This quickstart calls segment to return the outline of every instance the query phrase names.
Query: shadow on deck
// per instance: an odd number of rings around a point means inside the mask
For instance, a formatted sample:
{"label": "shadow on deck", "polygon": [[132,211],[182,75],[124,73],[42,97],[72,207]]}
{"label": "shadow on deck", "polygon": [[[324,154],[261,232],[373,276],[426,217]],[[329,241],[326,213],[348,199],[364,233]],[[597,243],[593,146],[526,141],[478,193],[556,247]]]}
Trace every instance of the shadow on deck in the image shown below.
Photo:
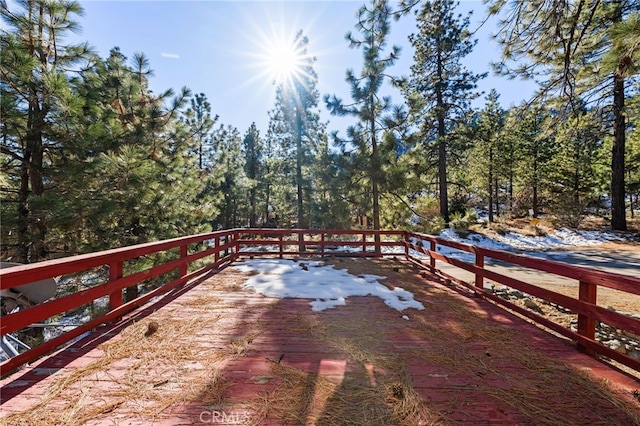
{"label": "shadow on deck", "polygon": [[640,406],[635,395],[640,383],[633,377],[581,353],[570,344],[489,303],[397,259],[363,260],[335,259],[330,262],[355,274],[366,273],[387,276],[384,285],[409,289],[426,308],[421,311],[410,309],[401,313],[388,307],[382,300],[370,296],[349,298],[346,306],[313,313],[307,300],[267,298],[241,287],[246,275],[231,268],[212,274],[156,300],[111,326],[102,328],[73,345],[1,381],[2,424],[358,424],[367,425],[486,424],[640,424]]}

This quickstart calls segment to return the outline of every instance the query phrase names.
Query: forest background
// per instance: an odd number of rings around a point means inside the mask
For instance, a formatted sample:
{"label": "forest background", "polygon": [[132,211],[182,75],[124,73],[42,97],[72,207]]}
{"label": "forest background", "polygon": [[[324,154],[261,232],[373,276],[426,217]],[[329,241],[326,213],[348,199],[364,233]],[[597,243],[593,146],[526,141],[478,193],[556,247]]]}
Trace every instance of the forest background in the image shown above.
{"label": "forest background", "polygon": [[[498,17],[496,44],[503,56],[492,66],[498,75],[530,79],[536,91],[524,103],[502,108],[497,90],[479,94],[478,84],[485,76],[464,66],[476,43],[468,15],[458,13],[457,2],[447,0],[390,2],[375,0],[360,7],[345,41],[360,60],[359,67],[345,70],[349,98],[319,91],[315,55],[303,29],[290,39],[296,65],[275,80],[275,98],[265,130],[252,125],[243,130],[222,122],[206,94],[184,89],[151,91],[152,67],[144,52],[128,57],[116,46],[104,57],[68,35],[79,32],[83,7],[77,2],[64,0],[24,0],[0,4],[3,25],[0,41],[1,96],[0,187],[2,259],[23,263],[233,227],[360,228],[412,229],[429,233],[473,222],[473,208],[486,209],[490,223],[504,217],[551,215],[558,220],[577,227],[586,211],[605,216],[613,230],[625,231],[637,212],[640,189],[640,133],[636,127],[640,112],[640,4],[631,0],[591,1],[552,1],[488,0],[485,15]],[[390,29],[409,14],[417,24],[405,42],[411,51],[410,73],[395,76],[393,66],[404,51],[388,42]],[[322,118],[321,110],[348,120],[345,129],[335,133]],[[401,95],[393,100],[383,89],[390,85]]]}

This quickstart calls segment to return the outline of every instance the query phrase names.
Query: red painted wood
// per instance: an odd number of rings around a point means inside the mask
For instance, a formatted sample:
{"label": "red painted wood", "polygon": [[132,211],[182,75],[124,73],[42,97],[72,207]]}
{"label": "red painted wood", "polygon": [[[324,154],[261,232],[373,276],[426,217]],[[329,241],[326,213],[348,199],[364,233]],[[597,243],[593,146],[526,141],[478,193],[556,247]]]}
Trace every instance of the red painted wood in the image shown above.
{"label": "red painted wood", "polygon": [[489,270],[485,270],[481,273],[487,278],[545,300],[562,306],[584,316],[599,320],[615,327],[624,329],[632,332],[636,334],[640,334],[640,320],[623,315],[601,307],[589,302],[580,300],[533,285]]}
{"label": "red painted wood", "polygon": [[29,362],[43,355],[77,337],[103,324],[108,323],[142,305],[152,298],[167,292],[178,286],[182,285],[188,281],[197,277],[208,271],[222,267],[226,267],[229,264],[223,258],[223,260],[207,266],[169,283],[164,286],[155,289],[107,313],[42,344],[35,347],[30,350],[8,360],[0,364],[0,376],[3,376],[24,364]]}
{"label": "red painted wood", "polygon": [[[338,246],[361,247],[371,248],[379,245],[382,247],[405,247],[405,243],[400,241],[382,241],[378,243],[371,241],[364,242],[360,241],[339,241],[341,242],[323,240],[319,241],[309,240],[304,240],[303,242],[306,248],[314,247],[320,252],[326,247]],[[283,240],[282,243],[278,240],[261,239],[241,239],[237,242],[240,248],[251,246],[279,246],[281,243],[283,247],[298,247],[300,243],[299,241],[289,241]]]}
{"label": "red painted wood", "polygon": [[[591,340],[595,340],[596,324],[596,319],[592,316],[586,315],[579,312],[577,322],[578,320],[577,326],[578,334]],[[580,281],[579,286],[579,300],[595,305],[597,302],[597,285],[588,282]],[[591,352],[585,347],[578,342],[578,349],[584,352]]]}
{"label": "red painted wood", "polygon": [[226,235],[227,231],[196,235],[120,248],[59,259],[45,261],[32,264],[17,266],[10,268],[0,269],[0,289],[7,289],[20,285],[53,277],[65,275],[87,270],[119,261],[123,261],[178,247],[183,244],[191,244],[213,239],[219,235]]}
{"label": "red painted wood", "polygon": [[[579,334],[568,336],[588,348],[592,345],[595,320],[640,335],[640,320],[607,310],[597,305],[595,297],[597,286],[601,285],[634,294],[640,294],[640,278],[607,273],[551,261],[487,249],[417,233],[400,231],[352,230],[257,229],[228,230],[150,243],[0,270],[0,288],[4,289],[42,279],[80,272],[105,265],[110,265],[109,281],[89,289],[44,303],[36,307],[3,317],[0,332],[4,334],[18,330],[31,324],[88,303],[102,296],[109,295],[111,312],[122,307],[122,289],[173,270],[178,270],[181,276],[188,277],[188,265],[197,260],[213,256],[213,266],[201,269],[200,273],[225,262],[247,256],[294,256],[333,255],[357,257],[374,257],[378,254],[374,247],[402,247],[406,256],[432,272],[436,270],[436,261],[442,261],[476,274],[474,291],[497,302],[482,289],[484,279],[489,279],[565,307],[579,313]],[[579,300],[569,297],[484,269],[486,257],[579,280],[581,288]],[[123,261],[158,252],[179,249],[180,258],[128,276],[122,274]],[[476,258],[474,265],[437,253],[438,244],[475,254]],[[361,247],[357,253],[333,253],[327,248],[335,245]],[[195,245],[205,241],[213,241],[213,246],[189,255],[189,245]],[[430,256],[428,266],[410,256],[410,249]],[[248,249],[252,246],[278,245],[278,252],[272,253]],[[410,243],[412,237],[429,243],[429,249]],[[383,241],[376,243],[382,236],[403,237],[401,241]],[[532,318],[545,325],[546,319]],[[299,251],[300,246],[306,247],[304,252]],[[319,236],[321,241],[313,241]]]}
{"label": "red painted wood", "polygon": [[640,294],[640,277],[635,277],[595,270],[590,268],[585,268],[560,262],[511,253],[503,251],[473,246],[468,244],[452,241],[445,240],[441,238],[417,233],[408,233],[409,236],[420,240],[434,242],[438,244],[454,248],[471,253],[481,253],[483,256],[502,261],[512,264],[550,273],[561,276],[604,286],[633,294]]}
{"label": "red painted wood", "polygon": [[[477,269],[483,269],[484,267],[484,256],[480,253],[476,253],[475,256],[475,265]],[[478,288],[483,289],[484,287],[484,275],[480,273],[476,273],[475,282],[475,286]]]}
{"label": "red painted wood", "polygon": [[[427,250],[414,244],[408,244],[411,248],[430,256],[430,264],[428,268],[416,258],[410,259],[426,269],[433,270],[436,259],[476,274],[474,291],[486,297],[562,334],[574,340],[580,349],[591,354],[602,353],[624,364],[636,369],[640,368],[640,361],[619,353],[595,341],[595,330],[596,320],[610,325],[640,335],[640,320],[597,306],[596,296],[597,284],[623,291],[631,289],[629,293],[638,294],[640,290],[640,278],[623,276],[555,262],[481,248],[428,236],[408,233],[412,237],[429,241],[431,250]],[[571,278],[581,278],[579,300],[483,268],[479,265],[472,265],[436,252],[434,247],[437,243],[480,255],[483,255],[522,266]],[[502,299],[488,294],[478,284],[484,277],[537,297],[559,305],[578,313],[579,321],[578,333],[571,332],[541,316],[535,314],[528,310],[506,302]],[[459,283],[468,286],[465,282]]]}
{"label": "red painted wood", "polygon": [[640,334],[640,320],[620,314],[596,305],[596,304],[583,301],[548,290],[487,269],[481,269],[475,266],[450,257],[444,256],[436,252],[427,251],[431,258],[443,261],[447,263],[476,274],[476,281],[478,276],[490,279],[496,282],[524,292],[531,295],[562,306],[575,312],[590,320],[595,324],[596,319],[615,327],[629,331],[635,334]]}
{"label": "red painted wood", "polygon": [[[196,311],[201,325],[193,334],[173,337],[176,345],[192,345],[194,358],[171,366],[185,372],[212,370],[224,378],[223,402],[219,408],[206,399],[211,393],[207,385],[178,380],[168,384],[165,391],[176,395],[176,403],[159,408],[152,397],[154,386],[164,378],[155,374],[162,360],[145,358],[140,349],[131,356],[140,363],[138,371],[148,372],[148,383],[140,376],[134,384],[144,391],[136,398],[92,420],[91,424],[129,423],[144,424],[201,424],[199,416],[217,409],[227,414],[257,406],[275,390],[283,388],[270,363],[284,353],[282,364],[308,374],[311,383],[319,376],[341,387],[339,397],[357,397],[349,393],[350,379],[368,379],[372,390],[382,392],[387,366],[376,359],[394,359],[394,365],[402,366],[411,393],[422,400],[427,413],[443,413],[443,419],[399,422],[403,424],[435,423],[490,424],[535,424],[535,413],[523,411],[515,404],[502,397],[512,389],[516,392],[527,386],[529,396],[537,391],[545,409],[560,412],[566,409],[573,414],[565,417],[584,424],[616,423],[631,424],[616,404],[601,395],[632,398],[630,392],[638,386],[631,378],[590,357],[576,351],[562,341],[493,304],[478,298],[469,298],[466,289],[450,285],[440,277],[429,273],[407,272],[409,278],[390,275],[388,286],[403,285],[425,304],[426,310],[405,312],[412,318],[408,322],[378,299],[370,297],[348,298],[347,305],[319,313],[311,312],[307,300],[284,299],[276,301],[245,290],[230,292],[215,289],[225,277],[216,277],[216,282],[190,286],[188,292],[169,294],[171,302],[159,308],[154,302],[127,320],[149,321],[167,318],[168,312],[179,321],[193,318],[194,309],[179,309],[203,296],[220,298],[220,306],[202,306]],[[3,414],[44,405],[49,411],[68,406],[67,392],[50,401],[41,399],[52,386],[103,355],[100,351],[101,335],[116,344],[120,328],[114,325],[101,330],[95,336],[40,362],[1,382]],[[86,401],[98,400],[99,405],[115,401],[128,384],[122,381],[131,359],[123,359],[79,383]],[[567,392],[552,387],[558,383],[544,378],[550,372],[540,372],[514,350],[498,351],[504,344],[523,349],[535,359],[541,356],[552,361],[552,371],[564,376],[586,376],[603,385],[600,391],[584,394],[579,387],[582,379],[571,382]],[[510,341],[487,341],[481,334],[460,338],[455,331],[465,327],[469,318],[482,317],[491,330],[504,330]],[[331,342],[366,342],[373,331],[378,337],[370,362]],[[235,356],[223,353],[230,340],[255,334],[246,354]],[[291,327],[291,317],[311,319],[314,324],[327,325],[320,340],[305,327]],[[285,422],[269,411],[258,423],[276,425],[321,422],[316,418],[306,417]],[[214,366],[204,366],[198,363],[206,350],[223,355]],[[452,332],[422,335],[423,325],[440,324]],[[180,399],[180,392],[193,390],[202,388],[198,398]],[[317,414],[329,413],[336,408],[330,396]],[[433,360],[432,355],[446,356],[445,347],[450,351],[452,364]],[[369,324],[364,332],[348,327],[349,321]],[[437,304],[430,303],[432,291],[448,295]],[[469,369],[457,367],[455,359],[471,361]],[[467,283],[468,287],[475,290],[474,283]],[[458,307],[468,314],[461,316]],[[137,410],[142,406],[148,415]],[[84,355],[78,359],[78,348]]]}
{"label": "red painted wood", "polygon": [[[109,281],[113,282],[123,277],[123,266],[122,262],[115,262],[109,265]],[[122,305],[123,301],[123,295],[122,290],[117,290],[109,295],[109,307],[111,311]]]}
{"label": "red painted wood", "polygon": [[[184,245],[180,246],[180,257],[183,259],[187,258],[188,254],[188,247],[187,245]],[[189,263],[185,262],[180,266],[180,276],[186,276],[188,272],[188,264]]]}
{"label": "red painted wood", "polygon": [[550,260],[531,257],[495,250],[480,248],[481,251],[488,257],[517,265],[550,273],[561,276],[595,284],[630,293],[640,295],[640,277],[635,277],[596,270]]}

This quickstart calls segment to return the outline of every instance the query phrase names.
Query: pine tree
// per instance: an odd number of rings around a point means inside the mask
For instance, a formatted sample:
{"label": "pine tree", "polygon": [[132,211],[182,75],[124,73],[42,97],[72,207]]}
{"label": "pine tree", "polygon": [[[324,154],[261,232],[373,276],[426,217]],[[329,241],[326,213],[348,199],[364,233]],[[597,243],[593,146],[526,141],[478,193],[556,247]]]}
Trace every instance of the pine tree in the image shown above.
{"label": "pine tree", "polygon": [[191,101],[189,89],[184,89],[176,96],[171,89],[155,96],[148,87],[148,80],[152,75],[147,58],[138,53],[130,63],[118,48],[114,48],[106,60],[95,60],[93,67],[84,71],[78,89],[85,100],[82,114],[76,117],[79,143],[65,156],[71,160],[65,167],[66,172],[79,168],[82,175],[82,185],[74,185],[72,179],[65,182],[64,187],[77,208],[73,209],[81,235],[76,238],[75,246],[84,245],[82,251],[97,250],[169,238],[211,229],[210,218],[218,213],[217,207],[206,193],[207,173],[199,168],[197,124],[188,122],[193,113],[187,107]]}
{"label": "pine tree", "polygon": [[[493,89],[486,98],[486,107],[479,112],[475,126],[474,139],[474,145],[470,155],[473,160],[468,163],[475,169],[474,174],[480,178],[481,183],[478,189],[478,194],[487,194],[488,218],[489,222],[494,222],[494,213],[499,212],[499,194],[497,190],[497,183],[501,176],[501,165],[513,162],[513,158],[505,158],[509,151],[505,146],[508,142],[502,132],[504,126],[505,112],[500,106],[497,92]],[[501,161],[504,157],[505,161]]]}
{"label": "pine tree", "polygon": [[15,2],[16,10],[9,10],[6,4],[0,4],[0,14],[9,31],[3,31],[0,37],[0,67],[2,78],[0,98],[2,98],[2,152],[10,158],[8,173],[13,176],[11,184],[15,184],[16,198],[10,197],[17,207],[15,218],[15,227],[18,251],[16,259],[23,263],[44,259],[47,254],[46,242],[48,231],[47,204],[42,200],[49,189],[47,178],[52,162],[56,160],[55,148],[59,146],[61,129],[57,127],[55,118],[76,105],[69,76],[80,63],[88,58],[89,49],[86,44],[73,45],[64,43],[64,37],[70,32],[80,30],[75,18],[83,13],[82,7],[76,1],[40,0],[20,0]]}
{"label": "pine tree", "polygon": [[300,30],[293,40],[292,49],[296,57],[296,70],[287,78],[278,82],[274,110],[271,115],[270,137],[278,140],[280,154],[283,161],[292,164],[295,172],[292,176],[295,188],[296,214],[296,227],[301,228],[307,228],[311,226],[310,217],[310,205],[305,206],[305,199],[308,203],[312,199],[309,169],[317,150],[318,143],[324,132],[324,126],[319,120],[318,102],[319,94],[316,88],[318,78],[313,66],[316,59],[308,53],[308,39]]}
{"label": "pine tree", "polygon": [[414,63],[411,67],[411,77],[401,85],[410,108],[412,116],[424,139],[431,141],[428,145],[435,146],[438,168],[437,175],[440,212],[445,221],[449,223],[449,204],[447,166],[453,144],[450,135],[455,126],[464,120],[470,109],[469,102],[479,95],[474,92],[477,81],[485,76],[469,72],[462,63],[463,58],[471,52],[476,43],[468,30],[469,18],[453,14],[458,2],[451,0],[425,1],[420,9],[416,11],[419,33],[410,35],[410,41],[415,50]]}
{"label": "pine tree", "polygon": [[190,108],[186,111],[184,120],[186,124],[190,126],[193,133],[193,138],[195,142],[195,148],[198,159],[198,166],[201,171],[212,165],[205,163],[209,153],[207,151],[211,149],[210,145],[211,133],[220,116],[211,116],[211,105],[203,92],[195,95],[190,101]]}
{"label": "pine tree", "polygon": [[244,172],[245,168],[245,161],[242,157],[242,139],[237,129],[231,126],[221,126],[217,130],[213,140],[215,149],[214,164],[212,171],[212,178],[216,185],[212,191],[221,193],[220,206],[220,213],[215,221],[220,228],[229,229],[246,224],[247,215],[242,210],[242,201],[246,199],[246,194],[248,183]]}
{"label": "pine tree", "polygon": [[516,138],[517,144],[516,150],[518,154],[516,160],[517,177],[516,182],[527,200],[520,203],[523,207],[531,210],[533,218],[537,218],[542,210],[542,206],[546,204],[543,194],[548,191],[550,184],[549,176],[551,161],[556,154],[556,142],[552,132],[549,127],[548,109],[539,104],[534,104],[524,108],[511,108],[504,130]]}
{"label": "pine tree", "polygon": [[243,149],[246,160],[245,165],[245,173],[248,181],[249,189],[248,200],[249,198],[249,227],[255,228],[258,222],[257,217],[258,208],[257,204],[258,196],[258,192],[262,186],[263,153],[262,142],[259,132],[254,122],[244,135],[243,142]]}
{"label": "pine tree", "polygon": [[559,216],[565,218],[570,221],[570,225],[577,226],[585,207],[596,199],[596,192],[600,187],[598,180],[598,167],[604,163],[601,134],[601,123],[594,111],[589,111],[581,105],[555,130],[555,154],[550,164],[549,175],[550,180],[553,184],[552,190],[554,194],[553,200]]}
{"label": "pine tree", "polygon": [[503,47],[504,59],[495,66],[501,74],[536,79],[540,86],[540,96],[551,97],[561,94],[569,111],[574,110],[582,102],[586,102],[587,107],[609,103],[613,117],[610,129],[613,135],[613,142],[611,158],[611,225],[614,230],[626,230],[625,201],[625,135],[627,126],[624,105],[626,97],[625,83],[637,70],[637,62],[640,51],[637,47],[640,5],[637,1],[623,0],[594,1],[584,0],[569,2],[556,0],[547,2],[492,0],[489,4],[490,13],[497,14],[508,9],[500,25],[497,38]]}
{"label": "pine tree", "polygon": [[348,229],[351,225],[349,206],[344,196],[348,191],[348,184],[343,177],[343,171],[338,165],[341,155],[332,151],[329,144],[328,135],[324,134],[320,141],[315,159],[312,163],[313,185],[313,192],[314,196],[311,214],[311,223],[322,229]]}
{"label": "pine tree", "polygon": [[[380,97],[379,93],[383,83],[387,79],[386,70],[394,64],[400,52],[400,48],[394,45],[389,52],[385,53],[390,27],[391,9],[386,0],[373,0],[370,5],[361,7],[358,12],[358,20],[356,28],[360,34],[360,39],[350,32],[345,36],[351,47],[362,49],[364,62],[362,71],[358,77],[351,69],[347,70],[346,80],[351,87],[352,104],[348,105],[334,95],[325,95],[324,101],[332,114],[341,116],[350,115],[358,118],[359,123],[350,127],[347,132],[348,142],[355,147],[354,153],[350,155],[351,167],[357,174],[360,170],[362,175],[354,174],[351,181],[359,187],[368,180],[371,191],[368,196],[372,207],[373,229],[380,229],[380,195],[381,163],[378,150],[380,134],[386,128],[383,116],[391,107],[391,97]],[[346,141],[336,138],[336,142],[344,147]],[[376,244],[376,253],[381,248]],[[379,242],[378,235],[375,242]]]}
{"label": "pine tree", "polygon": [[[640,207],[640,129],[637,127],[630,132],[628,140],[628,148],[626,152],[627,157],[625,161],[627,168],[626,172],[627,176],[626,182],[627,186],[627,192],[629,196],[629,201],[631,217],[635,217],[636,212]],[[627,107],[629,116],[636,116],[640,115],[640,80],[636,84],[635,94],[630,100]]]}

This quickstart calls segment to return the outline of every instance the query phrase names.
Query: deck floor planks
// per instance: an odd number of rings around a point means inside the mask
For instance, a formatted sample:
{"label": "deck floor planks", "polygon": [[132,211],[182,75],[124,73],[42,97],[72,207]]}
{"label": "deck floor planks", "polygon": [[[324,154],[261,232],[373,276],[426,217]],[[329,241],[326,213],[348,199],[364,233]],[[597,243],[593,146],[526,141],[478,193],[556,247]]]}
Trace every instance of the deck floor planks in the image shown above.
{"label": "deck floor planks", "polygon": [[[101,344],[115,342],[127,324],[142,324],[158,320],[161,329],[171,321],[194,321],[198,326],[191,335],[173,336],[176,345],[191,345],[200,356],[220,353],[220,359],[209,365],[196,358],[173,365],[145,365],[148,383],[138,383],[142,375],[129,369],[145,354],[135,355],[109,363],[108,369],[92,372],[69,386],[67,394],[46,402],[47,409],[69,410],[69,400],[81,395],[92,405],[107,404],[127,384],[125,379],[131,375],[144,392],[178,392],[190,386],[189,377],[208,372],[212,364],[223,379],[223,407],[210,403],[206,386],[199,390],[195,398],[179,400],[151,414],[139,407],[157,407],[157,394],[145,402],[144,395],[116,406],[113,410],[87,419],[87,424],[193,424],[214,422],[210,416],[226,414],[228,425],[255,412],[255,403],[278,391],[283,379],[272,371],[278,359],[282,365],[334,383],[339,391],[348,392],[353,382],[361,381],[372,388],[380,387],[394,371],[388,360],[397,360],[409,378],[413,391],[447,423],[500,424],[533,424],[538,422],[523,407],[506,401],[509,392],[521,392],[524,385],[541,386],[546,382],[536,375],[535,365],[523,364],[522,351],[531,351],[532,360],[553,358],[553,371],[562,373],[587,372],[596,384],[605,379],[609,382],[605,391],[633,405],[632,392],[640,387],[637,380],[577,351],[567,343],[485,301],[470,297],[449,287],[437,277],[404,267],[401,275],[389,274],[384,284],[401,286],[413,292],[425,306],[424,311],[408,310],[399,314],[374,297],[356,297],[347,299],[347,305],[318,313],[312,312],[307,300],[269,298],[238,288],[242,275],[228,269],[181,293],[157,310],[152,303],[125,317],[122,323],[106,327],[67,348],[0,381],[1,416],[32,407],[61,379],[101,359],[105,355]],[[574,405],[575,424],[595,422],[602,418],[616,419],[623,415],[613,405],[602,401],[575,402],[575,395],[563,395],[553,389],[540,388],[539,392],[553,395],[547,406],[559,413]],[[299,424],[279,414],[268,413],[260,418],[259,424]],[[184,370],[184,383],[172,378],[164,384],[163,377],[171,368]],[[518,357],[512,357],[513,346],[521,349]],[[600,412],[594,413],[587,407],[596,404]],[[325,410],[332,410],[330,397]],[[636,405],[636,415],[640,416],[640,405]]]}

